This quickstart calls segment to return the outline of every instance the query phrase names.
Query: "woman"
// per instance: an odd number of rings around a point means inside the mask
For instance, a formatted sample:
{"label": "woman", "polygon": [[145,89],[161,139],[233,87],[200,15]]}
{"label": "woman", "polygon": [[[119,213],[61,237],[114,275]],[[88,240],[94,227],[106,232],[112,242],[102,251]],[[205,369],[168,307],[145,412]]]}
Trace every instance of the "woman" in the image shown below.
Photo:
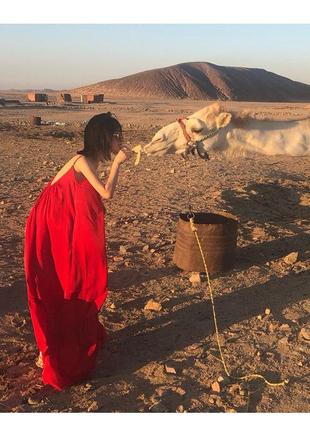
{"label": "woman", "polygon": [[[25,232],[24,264],[29,307],[35,335],[40,354],[37,364],[43,367],[42,377],[44,384],[49,384],[58,390],[80,382],[88,377],[95,364],[97,353],[107,336],[105,330],[98,320],[98,314],[107,296],[107,262],[105,238],[105,211],[101,198],[109,199],[113,198],[121,164],[132,154],[122,144],[122,126],[110,112],[93,116],[84,129],[84,148],[65,164],[55,177],[42,191],[31,210],[26,222]],[[111,159],[112,152],[115,156],[107,182],[103,184],[95,173],[99,163]]]}

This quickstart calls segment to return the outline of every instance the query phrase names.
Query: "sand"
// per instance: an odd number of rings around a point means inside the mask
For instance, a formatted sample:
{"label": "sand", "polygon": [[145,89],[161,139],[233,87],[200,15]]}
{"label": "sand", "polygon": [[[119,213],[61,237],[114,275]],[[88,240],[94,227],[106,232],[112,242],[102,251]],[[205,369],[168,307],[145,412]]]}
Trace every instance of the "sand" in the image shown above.
{"label": "sand", "polygon": [[[84,122],[97,113],[109,110],[115,113],[124,126],[125,141],[131,145],[146,144],[159,128],[204,106],[207,102],[122,100],[109,100],[103,105],[80,106],[18,107],[0,108],[1,180],[0,219],[1,236],[0,299],[0,411],[39,412],[57,411],[136,412],[309,412],[309,386],[307,360],[309,349],[309,274],[310,262],[309,239],[310,194],[309,183],[310,157],[301,157],[252,155],[242,158],[227,159],[220,154],[212,155],[208,163],[196,157],[185,163],[177,156],[170,155],[163,158],[143,157],[136,168],[131,161],[123,165],[118,187],[113,200],[105,202],[109,269],[109,296],[100,316],[110,335],[110,340],[101,351],[97,368],[89,380],[60,393],[42,385],[39,369],[34,364],[37,353],[27,303],[23,265],[24,224],[30,209],[45,184],[54,177],[59,168],[82,148],[81,139]],[[172,259],[179,213],[187,208],[187,181],[194,210],[227,211],[237,216],[240,221],[236,266],[231,272],[211,276],[223,351],[228,369],[232,374],[259,373],[274,381],[290,377],[290,385],[273,389],[258,381],[247,383],[233,383],[227,379],[219,357],[214,332],[211,307],[206,284],[190,283],[188,274],[174,266]],[[249,110],[259,116],[279,119],[297,119],[307,116],[310,106],[305,104],[246,103],[224,103],[229,111]],[[33,115],[41,116],[43,121],[57,121],[66,125],[46,125],[35,127],[29,124]],[[149,299],[161,304],[157,311],[143,309]],[[108,164],[99,168],[104,179],[108,173]],[[285,258],[295,251],[294,258]]]}

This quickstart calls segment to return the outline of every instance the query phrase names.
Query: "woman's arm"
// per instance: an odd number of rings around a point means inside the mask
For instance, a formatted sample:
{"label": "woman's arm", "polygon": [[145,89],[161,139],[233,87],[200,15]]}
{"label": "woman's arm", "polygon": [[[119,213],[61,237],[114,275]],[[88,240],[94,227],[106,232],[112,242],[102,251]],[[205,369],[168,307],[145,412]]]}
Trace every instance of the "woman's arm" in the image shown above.
{"label": "woman's arm", "polygon": [[103,198],[108,200],[112,198],[117,184],[119,174],[120,166],[127,158],[128,154],[125,149],[119,151],[114,160],[112,164],[109,176],[106,184],[105,185],[101,182],[96,173],[92,169],[88,163],[85,157],[81,157],[77,162],[80,170],[86,178],[101,196]]}
{"label": "woman's arm", "polygon": [[105,185],[105,189],[109,196],[109,200],[113,197],[115,189],[117,184],[119,173],[121,163],[115,158],[112,164],[109,176],[107,181]]}
{"label": "woman's arm", "polygon": [[101,181],[98,177],[97,173],[93,171],[93,170],[87,161],[85,157],[80,157],[76,164],[79,170],[100,195],[103,199],[108,199],[112,198],[111,193]]}

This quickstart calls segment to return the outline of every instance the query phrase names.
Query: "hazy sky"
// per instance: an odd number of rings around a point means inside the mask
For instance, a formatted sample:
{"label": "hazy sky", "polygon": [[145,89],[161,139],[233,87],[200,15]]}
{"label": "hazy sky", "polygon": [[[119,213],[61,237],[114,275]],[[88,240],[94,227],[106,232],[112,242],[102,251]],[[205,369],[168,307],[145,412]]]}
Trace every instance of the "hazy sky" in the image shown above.
{"label": "hazy sky", "polygon": [[45,88],[64,89],[124,76],[149,69],[167,66],[190,61],[206,61],[225,66],[248,67],[263,68],[294,80],[310,84],[310,25],[300,24],[276,25],[258,24],[201,24],[146,25],[126,24],[105,24],[95,25],[77,24],[67,25],[55,24],[19,25],[1,24],[0,29],[0,46],[1,60],[0,89]]}

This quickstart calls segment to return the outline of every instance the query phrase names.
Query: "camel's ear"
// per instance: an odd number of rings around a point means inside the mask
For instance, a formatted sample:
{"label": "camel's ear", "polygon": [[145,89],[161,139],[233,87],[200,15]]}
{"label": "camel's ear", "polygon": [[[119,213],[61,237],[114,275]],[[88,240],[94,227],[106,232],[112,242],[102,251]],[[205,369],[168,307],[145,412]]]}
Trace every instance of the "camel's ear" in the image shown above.
{"label": "camel's ear", "polygon": [[229,113],[223,112],[225,113],[220,113],[220,114],[216,119],[216,123],[218,128],[222,128],[227,126],[230,122],[232,118],[232,115]]}
{"label": "camel's ear", "polygon": [[222,110],[221,104],[217,102],[208,106],[206,109],[205,119],[209,118],[210,117],[212,118],[218,115],[219,115]]}

